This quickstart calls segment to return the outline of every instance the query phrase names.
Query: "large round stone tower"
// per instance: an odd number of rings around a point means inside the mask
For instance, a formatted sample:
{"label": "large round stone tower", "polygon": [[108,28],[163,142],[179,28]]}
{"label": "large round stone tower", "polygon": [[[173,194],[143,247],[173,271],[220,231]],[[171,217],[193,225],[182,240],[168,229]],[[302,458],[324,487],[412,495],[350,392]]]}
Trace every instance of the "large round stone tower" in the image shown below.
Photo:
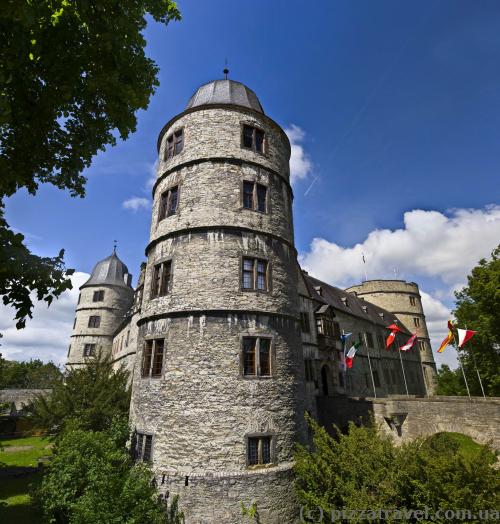
{"label": "large round stone tower", "polygon": [[111,354],[114,333],[132,304],[134,292],[131,286],[131,277],[126,266],[118,257],[114,251],[110,256],[96,264],[89,279],[81,286],[71,338],[67,361],[68,366],[80,365],[85,363],[85,358],[100,352],[104,354]]}
{"label": "large round stone tower", "polygon": [[255,501],[263,523],[293,522],[297,507],[293,499],[291,471],[294,442],[301,440],[304,430],[302,359],[298,312],[297,265],[292,222],[292,192],[289,181],[290,143],[281,127],[265,115],[256,94],[241,83],[221,79],[200,87],[189,101],[185,111],[171,119],[161,131],[158,142],[159,159],[158,176],[153,191],[154,199],[150,241],[146,249],[147,263],[131,408],[131,421],[136,433],[134,443],[137,459],[152,462],[159,487],[166,495],[178,494],[189,523],[238,523],[242,518],[241,502],[248,506]]}
{"label": "large round stone tower", "polygon": [[435,392],[436,368],[431,346],[419,289],[417,283],[398,280],[368,280],[359,285],[350,287],[347,291],[354,292],[360,297],[395,314],[400,321],[413,333],[417,332],[418,342],[416,346],[419,349],[427,392],[430,396]]}

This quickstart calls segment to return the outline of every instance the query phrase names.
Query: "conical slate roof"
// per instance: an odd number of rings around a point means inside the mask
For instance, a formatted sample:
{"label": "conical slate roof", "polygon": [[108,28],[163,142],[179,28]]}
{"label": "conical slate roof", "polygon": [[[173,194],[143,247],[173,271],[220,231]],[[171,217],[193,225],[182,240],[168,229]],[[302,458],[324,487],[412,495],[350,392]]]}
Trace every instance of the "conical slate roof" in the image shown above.
{"label": "conical slate roof", "polygon": [[220,104],[236,105],[249,108],[264,114],[264,111],[256,94],[242,83],[227,79],[223,80],[216,80],[201,86],[190,99],[185,110],[200,106]]}
{"label": "conical slate roof", "polygon": [[103,260],[99,261],[94,268],[90,277],[80,288],[91,286],[106,285],[124,286],[125,287],[131,288],[130,283],[131,278],[127,267],[118,257],[114,251],[112,254]]}

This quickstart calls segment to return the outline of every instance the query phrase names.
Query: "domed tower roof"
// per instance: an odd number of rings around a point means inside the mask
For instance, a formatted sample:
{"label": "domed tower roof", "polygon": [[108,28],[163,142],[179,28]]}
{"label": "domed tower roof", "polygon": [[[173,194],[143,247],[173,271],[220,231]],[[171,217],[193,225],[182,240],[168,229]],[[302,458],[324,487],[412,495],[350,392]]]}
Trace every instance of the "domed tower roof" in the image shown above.
{"label": "domed tower roof", "polygon": [[110,256],[98,262],[95,266],[89,279],[80,288],[91,286],[107,285],[122,286],[132,289],[130,284],[131,276],[126,265],[120,260],[114,251]]}
{"label": "domed tower roof", "polygon": [[211,81],[199,87],[190,99],[186,107],[186,110],[196,107],[207,105],[212,105],[225,104],[246,107],[254,110],[264,115],[264,111],[256,94],[250,89],[242,83],[227,79]]}

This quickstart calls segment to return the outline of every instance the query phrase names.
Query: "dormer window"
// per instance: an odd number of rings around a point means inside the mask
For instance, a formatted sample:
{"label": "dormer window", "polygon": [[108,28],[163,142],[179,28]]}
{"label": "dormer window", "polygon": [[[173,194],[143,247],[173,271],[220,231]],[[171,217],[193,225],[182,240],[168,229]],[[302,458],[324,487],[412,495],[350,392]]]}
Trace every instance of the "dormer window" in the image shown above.
{"label": "dormer window", "polygon": [[242,131],[242,147],[249,149],[262,154],[264,153],[265,135],[264,131],[258,128],[244,124]]}
{"label": "dormer window", "polygon": [[342,297],[342,299],[341,299],[345,307],[349,308],[349,304],[348,299],[347,297]]}
{"label": "dormer window", "polygon": [[166,160],[167,160],[181,153],[183,149],[183,129],[180,129],[167,136],[166,143]]}

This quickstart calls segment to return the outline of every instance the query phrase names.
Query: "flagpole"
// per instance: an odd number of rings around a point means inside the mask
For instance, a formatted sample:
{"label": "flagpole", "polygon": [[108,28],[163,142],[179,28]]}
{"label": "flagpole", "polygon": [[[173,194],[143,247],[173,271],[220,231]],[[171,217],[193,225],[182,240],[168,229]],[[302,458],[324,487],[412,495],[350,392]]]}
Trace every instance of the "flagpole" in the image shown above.
{"label": "flagpole", "polygon": [[[476,362],[474,353],[471,349],[469,352],[471,354],[473,362],[479,381],[482,393],[484,398],[486,398],[486,397],[482,382],[479,372]],[[467,329],[467,325],[465,325],[465,329]]]}
{"label": "flagpole", "polygon": [[370,355],[368,345],[366,339],[366,335],[364,332],[363,337],[364,339],[367,352],[368,361],[370,372],[372,383],[374,393],[374,397],[377,398],[376,388],[375,385],[371,363]]}
{"label": "flagpole", "polygon": [[409,398],[409,393],[407,384],[406,377],[401,354],[401,348],[399,344],[398,345],[398,349],[399,357],[401,365],[404,381],[406,393],[406,394]]}
{"label": "flagpole", "polygon": [[347,367],[345,359],[346,351],[345,353],[346,345],[346,339],[344,338],[345,332],[343,328],[342,333],[343,337],[342,338],[343,349],[344,365],[344,371],[343,369],[344,377],[344,388],[346,393],[348,393],[347,382]]}
{"label": "flagpole", "polygon": [[458,342],[456,339],[454,331],[451,331],[456,348],[457,357],[459,364],[460,368],[461,368],[463,376],[467,391],[469,399],[471,400],[471,397],[470,392],[463,365],[458,351]]}

